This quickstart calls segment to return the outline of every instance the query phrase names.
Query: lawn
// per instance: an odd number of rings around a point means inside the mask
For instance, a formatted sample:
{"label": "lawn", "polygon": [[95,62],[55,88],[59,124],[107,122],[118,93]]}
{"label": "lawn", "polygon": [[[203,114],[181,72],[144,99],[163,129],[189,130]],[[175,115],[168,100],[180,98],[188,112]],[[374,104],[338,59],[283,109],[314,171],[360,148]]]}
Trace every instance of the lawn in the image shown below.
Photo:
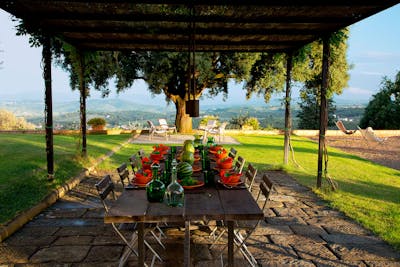
{"label": "lawn", "polygon": [[[380,236],[398,249],[400,249],[400,171],[388,168],[350,154],[345,153],[337,149],[329,148],[329,173],[339,185],[339,190],[335,192],[330,192],[325,184],[325,189],[315,190],[317,169],[317,156],[318,144],[308,139],[299,137],[292,137],[292,142],[295,152],[295,158],[300,167],[295,167],[293,163],[283,167],[283,136],[235,136],[242,145],[235,145],[239,155],[243,156],[248,162],[252,162],[259,170],[284,169],[301,183],[314,188],[315,192],[329,202],[331,206],[343,212]],[[142,147],[148,152],[152,149],[152,145],[129,144],[99,166],[99,168],[113,172],[118,165],[128,161],[129,157]]]}
{"label": "lawn", "polygon": [[130,135],[115,135],[111,136],[103,135],[88,135],[88,160],[83,160],[78,157],[79,153],[78,143],[80,139],[76,136],[62,136],[58,135],[54,136],[55,179],[52,183],[48,182],[46,177],[47,173],[46,164],[45,139],[44,135],[14,134],[0,134],[0,141],[1,145],[0,150],[0,168],[1,172],[0,177],[0,224],[5,222],[15,216],[18,212],[26,209],[38,203],[45,195],[68,179],[79,173],[83,168],[88,166],[92,160],[104,154],[130,137]]}

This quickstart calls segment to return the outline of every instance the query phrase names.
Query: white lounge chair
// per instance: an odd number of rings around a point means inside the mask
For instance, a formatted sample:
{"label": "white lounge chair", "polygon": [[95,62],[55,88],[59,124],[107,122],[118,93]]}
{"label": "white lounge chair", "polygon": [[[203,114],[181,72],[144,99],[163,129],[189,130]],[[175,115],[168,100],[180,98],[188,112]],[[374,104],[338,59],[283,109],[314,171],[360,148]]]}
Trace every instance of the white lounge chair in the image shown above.
{"label": "white lounge chair", "polygon": [[372,127],[368,127],[365,129],[361,129],[358,125],[357,127],[358,129],[362,135],[364,139],[368,142],[370,142],[379,144],[383,144],[387,139],[387,137],[385,138],[381,138],[375,135],[374,131],[373,131]]}
{"label": "white lounge chair", "polygon": [[168,125],[167,121],[165,120],[167,119],[159,119],[160,128],[163,129],[167,130],[168,132],[177,133],[177,129],[175,125],[171,126],[173,125]]}

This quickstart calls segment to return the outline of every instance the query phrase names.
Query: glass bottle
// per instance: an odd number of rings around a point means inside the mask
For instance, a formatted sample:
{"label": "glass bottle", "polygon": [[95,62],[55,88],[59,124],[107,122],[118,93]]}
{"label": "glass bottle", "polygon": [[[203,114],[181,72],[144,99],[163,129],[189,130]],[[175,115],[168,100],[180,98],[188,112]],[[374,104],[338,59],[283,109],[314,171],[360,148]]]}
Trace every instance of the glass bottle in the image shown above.
{"label": "glass bottle", "polygon": [[163,182],[159,179],[159,175],[158,174],[160,167],[160,165],[156,163],[151,164],[152,174],[152,181],[149,182],[146,186],[146,188],[147,198],[149,202],[163,202],[164,198],[165,190],[165,186]]}
{"label": "glass bottle", "polygon": [[175,159],[174,158],[171,165],[172,167],[171,173],[172,173],[171,179],[171,183],[167,186],[166,193],[167,204],[170,206],[175,207],[182,207],[184,204],[184,190],[182,186],[177,182],[177,163]]}
{"label": "glass bottle", "polygon": [[208,136],[208,140],[206,145],[208,148],[214,145],[214,137],[210,136],[209,138]]}

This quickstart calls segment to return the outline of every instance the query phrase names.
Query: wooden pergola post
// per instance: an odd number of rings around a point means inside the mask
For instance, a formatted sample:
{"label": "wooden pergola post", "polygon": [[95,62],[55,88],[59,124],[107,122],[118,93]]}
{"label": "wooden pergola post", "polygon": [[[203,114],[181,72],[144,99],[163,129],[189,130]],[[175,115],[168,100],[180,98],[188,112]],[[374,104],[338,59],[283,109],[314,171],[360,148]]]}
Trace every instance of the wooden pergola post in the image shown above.
{"label": "wooden pergola post", "polygon": [[50,37],[46,36],[43,43],[42,57],[43,63],[43,75],[45,86],[45,122],[46,144],[47,166],[47,180],[54,180],[54,161],[53,138],[53,123],[52,100],[52,86],[51,65],[52,59],[51,50],[51,46]]}
{"label": "wooden pergola post", "polygon": [[318,160],[317,188],[320,188],[322,184],[323,160],[324,155],[325,151],[325,135],[327,127],[328,121],[328,116],[326,94],[329,82],[329,76],[330,54],[330,46],[329,42],[330,36],[331,35],[323,37],[323,47],[322,70],[322,80],[321,89],[320,110],[320,114],[319,137]]}
{"label": "wooden pergola post", "polygon": [[79,83],[80,99],[80,115],[82,143],[82,156],[85,157],[87,156],[87,141],[86,134],[87,130],[86,125],[86,90],[85,69],[85,64],[84,55],[81,50],[80,52],[79,50],[80,71],[79,75],[80,75],[79,79],[80,85]]}
{"label": "wooden pergola post", "polygon": [[292,62],[293,56],[291,52],[287,54],[287,62],[286,81],[286,85],[285,106],[285,124],[284,145],[284,164],[288,164],[289,150],[289,146],[291,130],[292,126],[291,115],[290,107],[291,101],[291,78]]}

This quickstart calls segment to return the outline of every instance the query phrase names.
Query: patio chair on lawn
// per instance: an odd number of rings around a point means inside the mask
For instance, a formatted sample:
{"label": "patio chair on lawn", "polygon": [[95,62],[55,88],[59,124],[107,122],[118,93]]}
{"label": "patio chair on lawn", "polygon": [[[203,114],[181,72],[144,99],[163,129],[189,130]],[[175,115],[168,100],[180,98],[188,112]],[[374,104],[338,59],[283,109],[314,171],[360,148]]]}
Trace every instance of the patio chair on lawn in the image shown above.
{"label": "patio chair on lawn", "polygon": [[149,128],[149,140],[153,140],[152,139],[154,135],[154,134],[158,134],[164,136],[165,136],[166,140],[168,140],[168,130],[164,129],[160,127],[156,127],[153,123],[153,122],[149,120],[147,121]]}
{"label": "patio chair on lawn", "polygon": [[[138,241],[138,237],[136,224],[128,224],[120,223],[122,224],[111,223],[114,230],[127,246],[120,260],[119,266],[123,266],[124,265],[131,253],[132,253],[138,256],[138,252],[135,248]],[[106,212],[110,211],[109,210],[109,202],[110,194],[112,194],[112,200],[116,200],[114,190],[115,186],[111,179],[110,175],[106,175],[97,183],[95,185],[102,203]],[[156,259],[163,263],[163,261],[159,255],[150,245],[145,239],[144,241],[145,246],[151,251],[153,256],[150,267],[154,265]],[[164,245],[160,242],[157,236],[154,232],[154,228],[153,224],[145,224],[145,235],[150,232],[156,239],[159,244],[165,249]],[[123,230],[127,230],[131,231],[131,238],[129,241],[122,232]],[[149,266],[146,263],[145,266]]]}
{"label": "patio chair on lawn", "polygon": [[215,127],[209,130],[208,129],[208,133],[213,134],[218,134],[219,138],[219,142],[221,142],[222,141],[224,136],[225,136],[225,130],[227,123],[228,122],[223,122],[219,127]]}
{"label": "patio chair on lawn", "polygon": [[387,140],[387,136],[386,138],[381,138],[375,135],[374,131],[373,131],[372,127],[368,127],[365,129],[361,129],[358,125],[357,127],[363,137],[367,142],[368,143],[372,142],[373,143],[378,144],[382,144]]}
{"label": "patio chair on lawn", "polygon": [[347,130],[342,121],[340,120],[338,121],[335,122],[335,123],[339,130],[340,130],[344,133],[348,135],[354,134],[357,130]]}
{"label": "patio chair on lawn", "polygon": [[[254,257],[249,250],[246,244],[246,242],[249,238],[256,230],[259,225],[264,219],[256,221],[238,221],[236,227],[234,231],[234,242],[236,246],[234,253],[235,254],[237,250],[241,250],[240,251],[251,266],[258,266],[258,264]],[[261,204],[261,208],[264,212],[266,210],[269,199],[270,194],[273,189],[273,184],[265,174],[263,180],[260,184],[260,189],[256,199],[257,203]],[[225,249],[226,249],[227,245],[226,244],[221,253],[221,260]]]}
{"label": "patio chair on lawn", "polygon": [[173,132],[171,133],[175,134],[177,133],[177,129],[175,125],[172,126],[167,123],[166,119],[159,119],[159,123],[161,128],[167,130],[169,132]]}
{"label": "patio chair on lawn", "polygon": [[204,138],[206,141],[207,137],[207,133],[208,133],[214,129],[217,128],[217,120],[208,120],[207,123],[207,125],[202,127],[201,125],[199,128],[200,130],[204,130]]}

